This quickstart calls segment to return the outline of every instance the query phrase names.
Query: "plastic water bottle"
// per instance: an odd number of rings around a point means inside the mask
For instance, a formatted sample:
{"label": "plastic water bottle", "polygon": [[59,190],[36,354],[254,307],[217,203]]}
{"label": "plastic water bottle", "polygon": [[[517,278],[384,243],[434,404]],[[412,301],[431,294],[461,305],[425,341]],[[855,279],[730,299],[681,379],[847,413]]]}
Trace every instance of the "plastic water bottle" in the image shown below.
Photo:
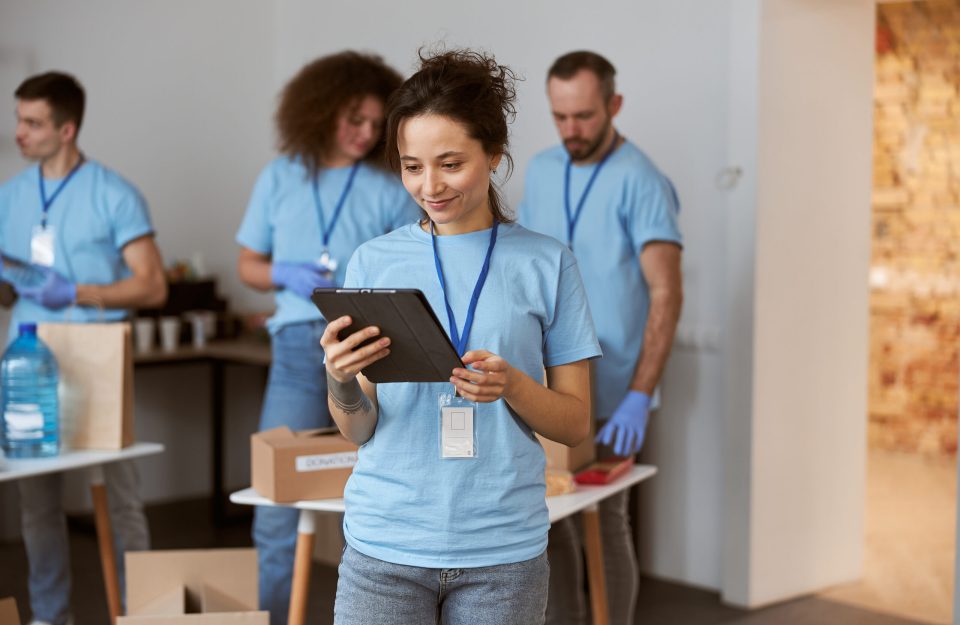
{"label": "plastic water bottle", "polygon": [[60,437],[58,395],[58,367],[55,357],[49,349],[36,335],[36,323],[20,323],[19,336],[7,349],[0,361],[0,406],[0,442],[8,458],[28,458],[54,456],[59,453]]}

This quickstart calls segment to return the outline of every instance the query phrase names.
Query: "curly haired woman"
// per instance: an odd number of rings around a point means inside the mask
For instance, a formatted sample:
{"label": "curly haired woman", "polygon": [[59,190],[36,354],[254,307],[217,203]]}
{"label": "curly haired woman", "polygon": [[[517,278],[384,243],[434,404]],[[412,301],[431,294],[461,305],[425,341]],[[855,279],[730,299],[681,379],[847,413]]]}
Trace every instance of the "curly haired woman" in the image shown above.
{"label": "curly haired woman", "polygon": [[[347,51],[315,60],[301,69],[283,89],[276,117],[280,154],[259,175],[236,239],[241,246],[237,270],[243,283],[262,291],[274,290],[277,308],[267,325],[272,338],[272,363],[260,421],[260,430],[286,425],[295,430],[330,426],[322,348],[318,344],[327,324],[309,298],[314,288],[341,285],[347,260],[361,243],[415,220],[418,210],[395,175],[382,169],[384,104],[403,79],[376,56]],[[257,508],[252,535],[258,550],[260,607],[270,612],[271,625],[286,624],[296,538],[297,512],[291,509]]]}

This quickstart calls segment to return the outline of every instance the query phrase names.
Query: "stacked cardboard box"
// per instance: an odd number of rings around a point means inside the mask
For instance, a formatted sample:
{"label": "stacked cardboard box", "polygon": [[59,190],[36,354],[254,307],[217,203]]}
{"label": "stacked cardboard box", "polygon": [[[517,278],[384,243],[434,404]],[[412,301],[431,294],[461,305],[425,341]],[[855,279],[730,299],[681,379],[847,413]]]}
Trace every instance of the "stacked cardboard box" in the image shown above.
{"label": "stacked cardboard box", "polygon": [[163,551],[129,552],[125,555],[127,595],[127,616],[118,617],[118,625],[269,625],[268,612],[257,611],[258,591],[256,551],[252,549],[224,549],[218,550]]}
{"label": "stacked cardboard box", "polygon": [[11,597],[0,599],[0,625],[20,625],[20,621],[17,608],[16,602],[14,598]]}

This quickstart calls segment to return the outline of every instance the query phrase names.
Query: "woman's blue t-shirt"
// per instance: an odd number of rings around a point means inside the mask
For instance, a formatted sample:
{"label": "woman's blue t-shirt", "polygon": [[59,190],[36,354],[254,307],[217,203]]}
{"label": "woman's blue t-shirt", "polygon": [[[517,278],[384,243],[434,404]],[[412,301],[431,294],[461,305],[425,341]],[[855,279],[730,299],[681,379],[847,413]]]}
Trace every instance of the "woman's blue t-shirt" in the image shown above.
{"label": "woman's blue t-shirt", "polygon": [[[438,395],[452,391],[452,384],[397,383],[377,385],[379,415],[375,433],[359,450],[359,459],[346,488],[345,538],[351,546],[366,555],[397,564],[437,568],[491,566],[535,558],[545,549],[549,524],[545,500],[544,453],[532,430],[501,400],[476,405],[476,459],[440,459]],[[486,282],[479,299],[467,350],[485,349],[506,359],[511,365],[540,381],[544,369],[600,356],[600,351],[574,255],[557,241],[513,224],[502,224],[499,231]],[[436,270],[430,234],[414,223],[361,245],[349,263],[344,286],[358,288],[420,288],[449,334],[443,296]],[[458,323],[462,323],[489,244],[490,230],[437,237],[450,303]]]}

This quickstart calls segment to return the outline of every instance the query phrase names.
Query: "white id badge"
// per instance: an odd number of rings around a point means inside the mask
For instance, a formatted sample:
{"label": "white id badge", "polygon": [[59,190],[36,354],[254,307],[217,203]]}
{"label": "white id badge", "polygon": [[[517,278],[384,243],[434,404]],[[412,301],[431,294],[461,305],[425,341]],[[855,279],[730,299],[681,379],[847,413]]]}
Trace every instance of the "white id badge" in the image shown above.
{"label": "white id badge", "polygon": [[54,266],[55,234],[53,228],[38,225],[34,226],[31,241],[31,262],[34,264],[49,267]]}
{"label": "white id badge", "polygon": [[330,255],[328,251],[324,250],[317,261],[318,265],[329,273],[335,273],[338,267],[338,261]]}
{"label": "white id badge", "polygon": [[441,459],[454,458],[477,458],[475,419],[475,404],[451,393],[444,393],[439,396],[440,416],[440,455]]}

